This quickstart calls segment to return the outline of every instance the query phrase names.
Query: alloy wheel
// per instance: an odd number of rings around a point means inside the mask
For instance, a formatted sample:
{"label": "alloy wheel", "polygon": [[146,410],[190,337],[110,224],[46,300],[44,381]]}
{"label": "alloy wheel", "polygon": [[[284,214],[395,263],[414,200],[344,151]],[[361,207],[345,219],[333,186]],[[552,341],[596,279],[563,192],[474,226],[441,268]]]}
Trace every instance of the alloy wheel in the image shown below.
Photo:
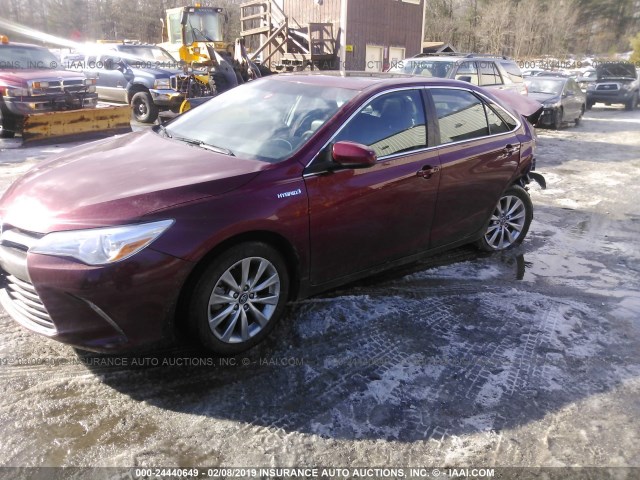
{"label": "alloy wheel", "polygon": [[500,250],[508,248],[512,245],[517,242],[525,225],[526,219],[526,208],[522,200],[514,195],[505,195],[499,201],[491,216],[488,228],[484,236],[487,243],[490,247],[496,250]]}
{"label": "alloy wheel", "polygon": [[225,271],[217,281],[209,299],[208,308],[208,320],[211,331],[220,341],[227,343],[240,343],[245,342],[259,333],[268,324],[276,310],[281,295],[281,281],[278,272],[273,264],[265,258],[257,257],[249,257],[238,261]]}

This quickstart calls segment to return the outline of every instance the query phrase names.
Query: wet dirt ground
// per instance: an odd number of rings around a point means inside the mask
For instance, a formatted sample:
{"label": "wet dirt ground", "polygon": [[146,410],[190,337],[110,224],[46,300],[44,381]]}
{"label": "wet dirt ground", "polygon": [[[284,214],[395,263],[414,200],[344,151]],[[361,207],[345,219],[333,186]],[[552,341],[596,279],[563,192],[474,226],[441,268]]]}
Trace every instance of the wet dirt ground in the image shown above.
{"label": "wet dirt ground", "polygon": [[[536,215],[524,245],[505,254],[482,255],[467,246],[410,268],[381,275],[295,304],[267,343],[234,360],[211,359],[184,345],[150,357],[77,357],[72,349],[22,329],[3,312],[0,316],[0,466],[302,466],[640,466],[640,188],[640,112],[595,107],[577,128],[539,131],[538,171],[547,177],[548,190],[531,187]],[[0,153],[0,189],[53,148],[16,150],[3,142]]]}

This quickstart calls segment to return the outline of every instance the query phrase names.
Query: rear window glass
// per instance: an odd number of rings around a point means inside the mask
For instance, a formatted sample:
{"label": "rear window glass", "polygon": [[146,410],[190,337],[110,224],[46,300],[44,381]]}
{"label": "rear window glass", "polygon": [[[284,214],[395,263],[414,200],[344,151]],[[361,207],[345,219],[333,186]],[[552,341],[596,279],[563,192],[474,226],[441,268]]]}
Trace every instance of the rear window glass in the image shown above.
{"label": "rear window glass", "polygon": [[522,76],[523,77],[521,70],[515,62],[505,61],[499,63],[506,72],[511,80],[515,82],[523,82]]}

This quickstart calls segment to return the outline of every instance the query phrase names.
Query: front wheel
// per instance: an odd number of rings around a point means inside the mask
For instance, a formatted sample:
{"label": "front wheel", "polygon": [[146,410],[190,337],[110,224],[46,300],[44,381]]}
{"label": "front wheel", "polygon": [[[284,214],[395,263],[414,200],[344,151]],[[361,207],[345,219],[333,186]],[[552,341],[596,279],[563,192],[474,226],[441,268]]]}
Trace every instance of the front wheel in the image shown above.
{"label": "front wheel", "polygon": [[559,130],[562,126],[563,120],[563,111],[561,107],[560,109],[556,110],[554,117],[554,128],[555,130]]}
{"label": "front wheel", "polygon": [[158,118],[159,110],[157,106],[154,103],[150,93],[146,92],[138,92],[131,98],[131,103],[133,114],[137,121],[144,123],[153,123]]}
{"label": "front wheel", "polygon": [[15,131],[8,129],[14,127],[9,120],[8,116],[3,114],[2,110],[2,106],[0,103],[0,138],[14,138],[15,134]]}
{"label": "front wheel", "polygon": [[289,293],[289,277],[286,264],[280,253],[268,245],[257,241],[241,244],[226,251],[217,258],[206,268],[195,285],[189,307],[189,319],[192,331],[203,346],[213,352],[222,355],[233,355],[243,352],[257,344],[268,335],[283,314]]}
{"label": "front wheel", "polygon": [[635,109],[637,104],[638,104],[638,94],[636,91],[632,97],[625,105],[625,110],[630,111],[634,110]]}
{"label": "front wheel", "polygon": [[490,217],[488,225],[484,234],[476,244],[481,250],[493,252],[509,249],[521,243],[526,235],[533,217],[533,206],[528,193],[521,186],[513,185],[503,193]]}
{"label": "front wheel", "polygon": [[586,110],[591,110],[595,102],[591,101],[587,101],[585,106],[586,108]]}

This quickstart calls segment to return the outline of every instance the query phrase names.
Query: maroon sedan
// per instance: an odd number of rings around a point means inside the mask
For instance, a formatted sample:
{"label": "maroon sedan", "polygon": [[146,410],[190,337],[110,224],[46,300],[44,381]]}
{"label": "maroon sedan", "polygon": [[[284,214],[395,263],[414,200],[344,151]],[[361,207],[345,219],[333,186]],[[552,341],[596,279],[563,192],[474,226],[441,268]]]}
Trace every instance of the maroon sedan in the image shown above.
{"label": "maroon sedan", "polygon": [[534,175],[534,140],[531,126],[521,114],[482,89],[457,81],[388,75],[324,74],[271,76],[231,90],[163,126],[80,146],[38,165],[11,186],[0,202],[2,225],[0,259],[4,280],[0,301],[9,314],[28,329],[91,351],[117,351],[172,338],[175,330],[185,325],[206,348],[221,354],[234,354],[252,347],[269,333],[291,299],[306,297],[374,272],[473,241],[482,249],[496,252],[523,242],[532,218],[532,204],[525,187]]}

